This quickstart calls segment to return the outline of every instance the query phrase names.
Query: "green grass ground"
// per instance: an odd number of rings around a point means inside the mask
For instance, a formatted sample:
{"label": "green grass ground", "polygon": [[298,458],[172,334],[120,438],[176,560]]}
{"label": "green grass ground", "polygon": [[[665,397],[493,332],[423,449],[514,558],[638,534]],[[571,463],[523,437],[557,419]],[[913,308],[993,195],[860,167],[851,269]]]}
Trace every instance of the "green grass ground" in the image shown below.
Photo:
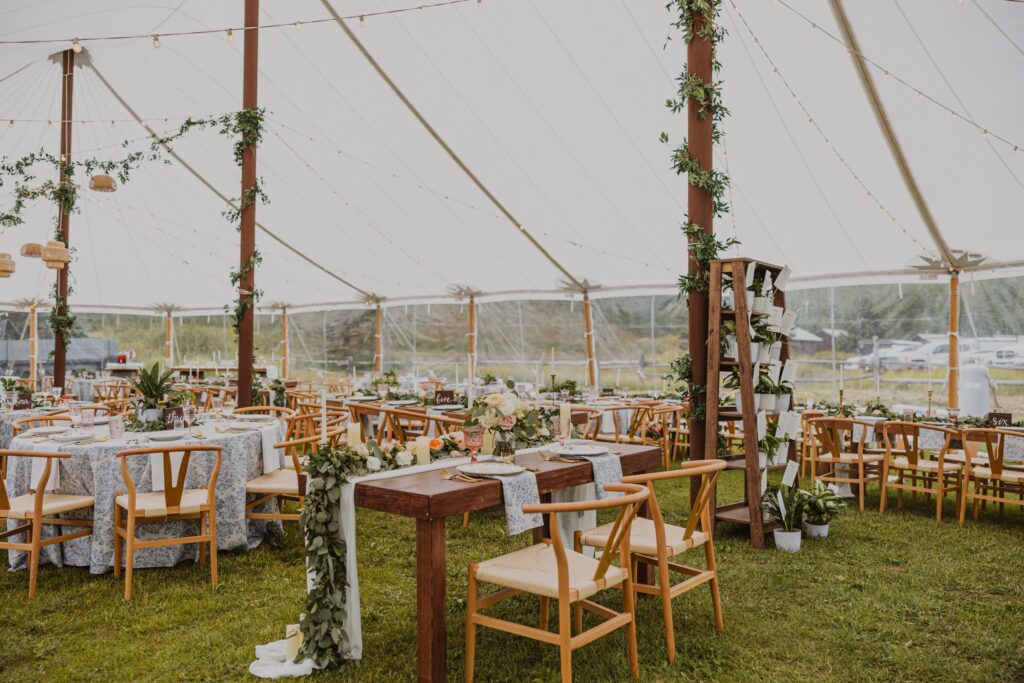
{"label": "green grass ground", "polygon": [[[655,600],[641,600],[639,611],[640,664],[642,681],[839,681],[1024,680],[1024,516],[1017,508],[1000,518],[995,510],[983,511],[981,521],[960,529],[953,520],[952,500],[945,506],[950,518],[938,525],[923,499],[880,517],[877,490],[872,488],[867,513],[850,511],[834,524],[830,539],[806,542],[798,555],[752,550],[742,535],[724,525],[716,539],[727,630],[715,633],[707,590],[697,590],[674,602],[679,655],[673,667],[665,662],[660,607]],[[210,587],[205,569],[192,565],[137,572],[134,601],[122,602],[122,585],[110,575],[90,576],[84,569],[42,569],[38,598],[28,601],[26,572],[0,572],[0,680],[83,680],[210,681],[246,679],[254,645],[280,637],[285,624],[297,621],[304,584],[301,543],[292,524],[286,537],[274,539],[252,552],[221,555],[221,586]],[[365,653],[361,664],[317,677],[322,680],[413,681],[415,657],[414,523],[360,510],[359,547]],[[498,511],[474,515],[469,530],[451,518],[448,531],[448,648],[451,679],[460,681],[463,671],[465,574],[468,561],[485,559],[528,543],[528,534],[507,538]],[[555,681],[558,676],[558,650],[485,629],[478,638],[477,681]],[[578,651],[573,658],[577,681],[620,681],[628,678],[624,636],[618,632]],[[537,602],[519,598],[494,608],[503,616],[535,622]],[[682,486],[661,490],[662,507],[682,519],[688,498]],[[722,498],[739,495],[735,472],[719,487]],[[620,607],[622,597],[611,592],[604,601]]]}

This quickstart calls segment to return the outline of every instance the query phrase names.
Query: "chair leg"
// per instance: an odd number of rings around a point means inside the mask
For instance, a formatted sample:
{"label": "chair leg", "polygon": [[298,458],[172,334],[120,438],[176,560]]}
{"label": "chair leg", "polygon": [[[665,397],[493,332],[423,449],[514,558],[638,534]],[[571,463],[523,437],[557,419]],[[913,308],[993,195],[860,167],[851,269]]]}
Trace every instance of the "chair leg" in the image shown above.
{"label": "chair leg", "polygon": [[724,620],[722,610],[720,594],[719,580],[715,555],[712,538],[708,538],[705,544],[706,562],[707,570],[713,573],[713,577],[709,583],[711,592],[716,628],[719,632],[724,632]]}
{"label": "chair leg", "polygon": [[[203,566],[206,562],[206,554],[207,542],[201,541],[199,543],[199,564]],[[199,535],[204,538],[207,534],[206,515],[200,512],[200,526]]]}
{"label": "chair leg", "polygon": [[959,511],[959,523],[962,528],[965,524],[967,500],[969,497],[969,478],[965,474],[962,478]]}
{"label": "chair leg", "polygon": [[572,666],[571,631],[572,625],[570,619],[570,605],[568,600],[561,599],[558,601],[559,619],[559,642],[561,670],[561,679],[562,683],[572,683]]}
{"label": "chair leg", "polygon": [[216,510],[212,506],[208,513],[209,531],[210,541],[209,539],[210,555],[211,579],[211,585],[218,585],[217,535],[216,534]]}
{"label": "chair leg", "polygon": [[888,485],[887,487],[889,469],[887,463],[883,469],[881,480],[880,504],[879,509],[880,514],[884,514],[887,504],[888,492]]}
{"label": "chair leg", "polygon": [[[626,626],[627,632],[627,645],[629,660],[630,672],[632,679],[637,679],[639,674],[636,628],[636,613],[635,604],[636,596],[633,585],[632,574],[625,579],[623,586],[624,608],[626,612],[630,614],[630,619]],[[670,654],[674,654],[674,649]]]}
{"label": "chair leg", "polygon": [[118,532],[121,527],[122,518],[120,506],[115,504],[114,515],[114,566],[113,573],[115,578],[120,578],[121,573],[122,555],[122,540]]}
{"label": "chair leg", "polygon": [[[472,683],[474,677],[476,634],[476,626],[473,620],[473,616],[476,612],[477,591],[476,570],[475,565],[470,565],[468,573],[466,636],[465,663],[465,683]],[[542,621],[543,619],[543,605],[542,607]]]}
{"label": "chair leg", "polygon": [[671,581],[668,568],[668,558],[663,553],[659,553],[658,567],[660,596],[662,604],[667,654],[669,664],[673,664],[675,657],[674,629],[671,596]]}
{"label": "chair leg", "polygon": [[936,476],[936,522],[941,522],[942,518],[942,511],[944,499],[943,476],[941,473]]}
{"label": "chair leg", "polygon": [[29,585],[29,598],[35,597],[36,593],[39,567],[41,547],[42,524],[36,520],[31,521],[31,549],[28,557],[30,574]]}
{"label": "chair leg", "polygon": [[130,602],[132,595],[133,564],[135,545],[135,517],[133,512],[129,510],[126,531],[125,580],[124,599]]}
{"label": "chair leg", "polygon": [[858,464],[858,471],[859,487],[858,491],[859,495],[859,508],[860,512],[863,512],[865,508],[865,496],[866,482],[864,472],[864,464],[861,460]]}
{"label": "chair leg", "polygon": [[465,512],[463,516],[463,528],[468,528],[469,522],[469,512]]}

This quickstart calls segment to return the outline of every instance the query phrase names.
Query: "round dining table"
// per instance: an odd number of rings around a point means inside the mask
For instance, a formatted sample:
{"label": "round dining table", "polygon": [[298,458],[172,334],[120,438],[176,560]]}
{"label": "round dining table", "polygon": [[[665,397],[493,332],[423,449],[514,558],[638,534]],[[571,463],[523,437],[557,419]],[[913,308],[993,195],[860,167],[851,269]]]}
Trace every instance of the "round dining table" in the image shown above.
{"label": "round dining table", "polygon": [[[115,497],[127,491],[122,474],[120,452],[130,449],[163,446],[173,453],[175,445],[208,444],[222,446],[222,461],[216,484],[217,545],[220,550],[251,549],[259,544],[267,534],[284,532],[279,520],[246,520],[246,482],[287,465],[280,452],[272,445],[283,440],[283,425],[276,419],[245,423],[214,419],[207,415],[207,423],[185,431],[179,440],[159,442],[148,438],[145,433],[125,433],[122,439],[110,439],[108,425],[96,425],[89,431],[88,441],[69,444],[46,440],[46,436],[25,432],[10,441],[9,449],[70,453],[72,457],[61,460],[46,489],[53,493],[94,496],[94,509],[70,514],[95,520],[92,535],[43,548],[41,560],[59,566],[67,565],[88,567],[91,573],[98,574],[110,571],[113,566],[113,528]],[[182,561],[198,559],[198,544],[137,549],[135,567],[171,567]],[[40,467],[33,465],[34,458],[11,456],[7,463],[6,486],[10,498],[28,493],[38,479]],[[152,472],[158,470],[157,479],[162,479],[162,455],[142,455],[127,458],[128,470],[139,492],[154,491]],[[148,540],[196,534],[197,520],[139,525],[136,537]],[[216,459],[214,451],[191,453],[185,488],[205,487]],[[11,568],[24,568],[24,552],[10,551]],[[277,512],[277,501],[268,501],[255,510],[262,512]],[[43,538],[55,535],[57,529],[46,527]]]}

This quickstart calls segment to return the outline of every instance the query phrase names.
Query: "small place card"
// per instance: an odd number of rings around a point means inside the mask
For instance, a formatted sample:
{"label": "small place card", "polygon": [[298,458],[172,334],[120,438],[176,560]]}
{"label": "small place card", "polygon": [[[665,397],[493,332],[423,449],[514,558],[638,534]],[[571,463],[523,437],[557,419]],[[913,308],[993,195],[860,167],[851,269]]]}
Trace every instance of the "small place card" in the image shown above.
{"label": "small place card", "polygon": [[793,361],[787,361],[783,367],[780,376],[780,383],[788,382],[795,385],[797,370],[797,363]]}
{"label": "small place card", "polygon": [[745,287],[749,289],[752,285],[753,287],[756,268],[755,264],[751,263],[748,263],[746,268],[745,275]]}
{"label": "small place card", "polygon": [[610,387],[608,388],[601,388],[601,397],[611,397],[615,395],[615,389]]}
{"label": "small place card", "polygon": [[799,415],[791,410],[780,414],[777,425],[776,434],[780,439],[784,439],[795,436],[799,428]]}
{"label": "small place card", "polygon": [[772,289],[772,284],[773,280],[770,272],[766,272],[763,280],[761,294],[766,297],[770,296]]}
{"label": "small place card", "polygon": [[445,406],[454,405],[456,402],[455,390],[439,390],[435,392],[434,401],[435,405],[440,406]]}
{"label": "small place card", "polygon": [[795,325],[797,318],[797,312],[790,309],[783,313],[779,329],[780,334],[788,337],[791,333]]}
{"label": "small place card", "polygon": [[776,496],[778,505],[781,517],[786,518],[786,509],[784,501],[781,490],[776,490]]}
{"label": "small place card", "polygon": [[760,411],[757,415],[757,433],[758,441],[761,441],[766,436],[767,430],[767,416],[765,411]]}
{"label": "small place card", "polygon": [[782,371],[782,364],[780,360],[773,360],[769,362],[767,373],[773,384],[778,384],[780,380],[780,376]]}
{"label": "small place card", "polygon": [[775,279],[775,288],[781,291],[785,291],[787,284],[792,272],[788,266],[784,266]]}
{"label": "small place card", "polygon": [[988,427],[995,428],[1007,427],[1012,426],[1012,414],[1008,413],[994,412],[990,412],[987,416]]}
{"label": "small place card", "polygon": [[787,464],[782,479],[782,484],[788,487],[792,487],[795,483],[796,476],[799,469],[799,463],[794,460],[790,460]]}
{"label": "small place card", "polygon": [[767,321],[767,325],[774,331],[781,331],[781,327],[784,315],[784,311],[783,307],[773,305],[771,308],[770,314]]}

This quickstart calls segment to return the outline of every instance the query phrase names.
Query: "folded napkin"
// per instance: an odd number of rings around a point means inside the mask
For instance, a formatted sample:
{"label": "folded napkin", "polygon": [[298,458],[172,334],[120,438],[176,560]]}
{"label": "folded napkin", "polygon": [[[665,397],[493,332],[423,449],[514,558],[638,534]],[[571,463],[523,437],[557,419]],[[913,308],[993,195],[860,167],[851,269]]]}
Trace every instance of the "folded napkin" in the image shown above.
{"label": "folded napkin", "polygon": [[293,661],[289,661],[287,655],[287,640],[280,640],[255,647],[256,660],[249,665],[249,673],[259,678],[272,679],[287,677],[297,677],[310,675],[314,670],[319,668],[312,659],[306,658],[297,663]]}
{"label": "folded napkin", "polygon": [[508,535],[515,535],[543,525],[543,516],[539,513],[524,513],[522,509],[525,505],[540,504],[540,498],[536,477],[533,472],[525,471],[512,476],[501,476],[473,475],[497,480],[502,484]]}

